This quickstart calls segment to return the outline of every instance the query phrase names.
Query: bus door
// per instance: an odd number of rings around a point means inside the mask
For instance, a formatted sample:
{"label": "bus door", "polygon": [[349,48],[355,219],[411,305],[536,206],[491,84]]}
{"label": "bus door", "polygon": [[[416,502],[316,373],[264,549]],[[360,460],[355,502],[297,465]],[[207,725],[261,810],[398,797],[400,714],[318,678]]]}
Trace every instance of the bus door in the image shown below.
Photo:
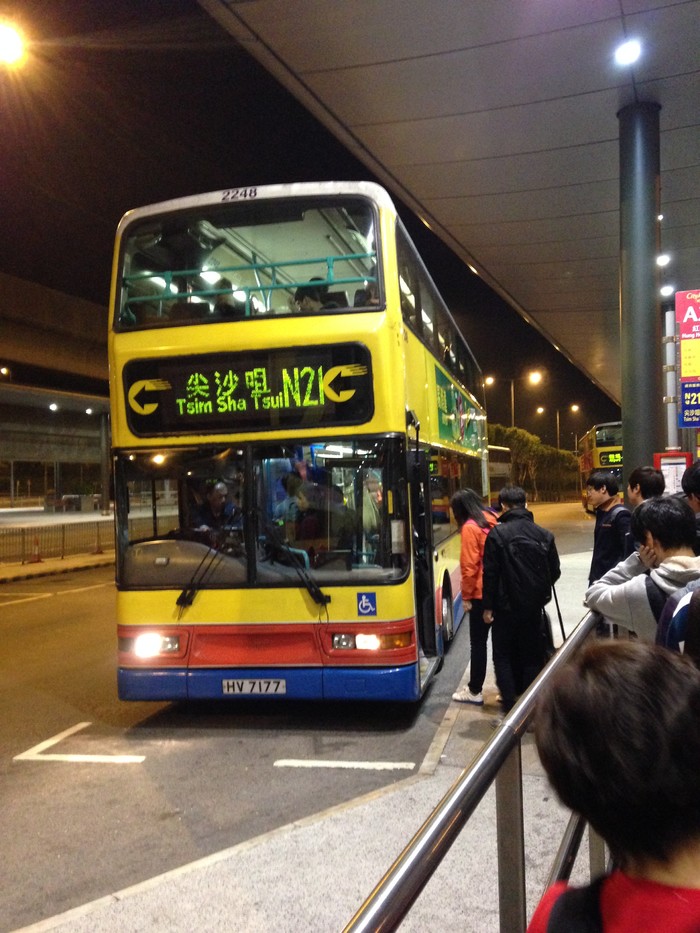
{"label": "bus door", "polygon": [[408,452],[408,472],[410,484],[412,527],[412,542],[417,628],[421,647],[425,656],[434,657],[442,653],[437,644],[436,631],[433,567],[432,522],[429,459],[425,451],[416,452],[415,449]]}

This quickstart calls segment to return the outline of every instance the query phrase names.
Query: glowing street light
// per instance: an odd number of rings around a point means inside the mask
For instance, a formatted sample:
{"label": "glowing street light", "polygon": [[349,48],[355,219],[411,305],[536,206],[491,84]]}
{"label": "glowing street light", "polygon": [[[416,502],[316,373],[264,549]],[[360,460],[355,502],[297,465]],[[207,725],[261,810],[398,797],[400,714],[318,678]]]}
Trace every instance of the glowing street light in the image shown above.
{"label": "glowing street light", "polygon": [[[542,381],[543,375],[541,371],[533,370],[523,376],[517,377],[513,377],[509,379],[510,385],[511,417],[511,427],[515,427],[515,382],[519,379],[524,379],[532,385],[537,385]],[[485,379],[485,384],[489,386],[493,385],[496,381],[495,377],[488,375]]]}
{"label": "glowing street light", "polygon": [[[556,419],[556,448],[560,450],[560,416],[562,409],[557,408],[555,411]],[[580,405],[573,403],[566,409],[564,409],[576,414],[580,409]],[[540,415],[545,413],[546,409],[542,406],[538,406],[536,412]]]}
{"label": "glowing street light", "polygon": [[8,22],[0,22],[0,63],[9,66],[13,66],[21,64],[26,54],[26,48],[24,40],[20,32]]}

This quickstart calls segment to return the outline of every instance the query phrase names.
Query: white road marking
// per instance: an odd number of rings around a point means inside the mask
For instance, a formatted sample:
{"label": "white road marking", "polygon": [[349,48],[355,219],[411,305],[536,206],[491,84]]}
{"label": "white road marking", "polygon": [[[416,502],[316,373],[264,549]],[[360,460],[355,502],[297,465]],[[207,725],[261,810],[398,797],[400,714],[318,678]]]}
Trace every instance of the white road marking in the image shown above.
{"label": "white road marking", "polygon": [[145,760],[145,756],[115,755],[117,756],[97,755],[65,754],[43,754],[44,750],[53,746],[65,738],[91,725],[91,722],[82,722],[35,746],[27,751],[15,756],[13,760],[50,761],[93,763],[116,763],[120,764],[135,763],[140,763]]}
{"label": "white road marking", "polygon": [[317,768],[327,768],[373,770],[413,770],[416,764],[412,762],[395,762],[347,761],[312,759],[281,759],[274,762],[274,767]]}
{"label": "white road marking", "polygon": [[52,597],[54,593],[48,593],[24,595],[23,597],[4,601],[4,595],[14,595],[10,594],[0,593],[0,605],[5,606],[13,605],[26,602],[35,601]]}
{"label": "white road marking", "polygon": [[[33,593],[25,594],[19,598],[5,601],[4,597],[8,595],[11,596],[16,594],[0,592],[0,605],[6,606],[43,599],[52,598],[68,594],[73,594],[87,591],[98,588],[112,587],[114,584],[111,582],[75,588],[54,591],[46,593]],[[18,592],[17,597],[21,596]]]}
{"label": "white road marking", "polygon": [[60,595],[77,593],[92,590],[98,588],[114,587],[114,582],[112,581],[92,585],[61,590],[56,591],[53,595],[59,596]]}

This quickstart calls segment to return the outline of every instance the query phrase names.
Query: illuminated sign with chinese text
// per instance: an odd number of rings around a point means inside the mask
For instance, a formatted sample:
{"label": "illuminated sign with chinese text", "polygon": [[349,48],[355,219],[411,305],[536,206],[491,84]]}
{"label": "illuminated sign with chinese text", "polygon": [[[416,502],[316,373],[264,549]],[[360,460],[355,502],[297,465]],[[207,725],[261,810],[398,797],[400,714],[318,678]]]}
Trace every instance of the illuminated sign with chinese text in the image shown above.
{"label": "illuminated sign with chinese text", "polygon": [[623,457],[622,452],[616,451],[618,452],[611,452],[607,453],[601,452],[599,457],[601,466],[621,466],[623,463]]}
{"label": "illuminated sign with chinese text", "polygon": [[227,352],[131,361],[125,365],[123,376],[127,421],[134,434],[141,436],[157,436],[171,434],[222,433],[359,424],[370,420],[374,411],[370,352],[363,344],[342,344],[232,353]]}

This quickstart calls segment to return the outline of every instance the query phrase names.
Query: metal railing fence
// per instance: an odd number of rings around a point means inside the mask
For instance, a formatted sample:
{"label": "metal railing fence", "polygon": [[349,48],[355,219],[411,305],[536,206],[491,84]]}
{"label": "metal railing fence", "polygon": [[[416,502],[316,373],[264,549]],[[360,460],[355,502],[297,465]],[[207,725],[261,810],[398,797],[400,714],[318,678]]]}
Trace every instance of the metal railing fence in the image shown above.
{"label": "metal railing fence", "polygon": [[[501,933],[524,933],[526,925],[525,854],[524,848],[521,743],[533,714],[538,691],[578,650],[594,629],[599,617],[592,613],[588,613],[512,710],[470,766],[464,770],[386,873],[345,928],[344,933],[376,933],[396,930],[494,781],[496,786],[499,913]],[[567,878],[584,829],[574,821],[570,823],[550,874],[550,880]],[[599,874],[605,869],[604,843],[595,833],[589,832],[590,861],[592,876]]]}
{"label": "metal railing fence", "polygon": [[110,521],[88,521],[71,523],[54,523],[47,525],[27,526],[15,528],[0,528],[0,563],[33,563],[52,558],[63,558],[73,555],[96,553],[115,549],[114,524]]}

